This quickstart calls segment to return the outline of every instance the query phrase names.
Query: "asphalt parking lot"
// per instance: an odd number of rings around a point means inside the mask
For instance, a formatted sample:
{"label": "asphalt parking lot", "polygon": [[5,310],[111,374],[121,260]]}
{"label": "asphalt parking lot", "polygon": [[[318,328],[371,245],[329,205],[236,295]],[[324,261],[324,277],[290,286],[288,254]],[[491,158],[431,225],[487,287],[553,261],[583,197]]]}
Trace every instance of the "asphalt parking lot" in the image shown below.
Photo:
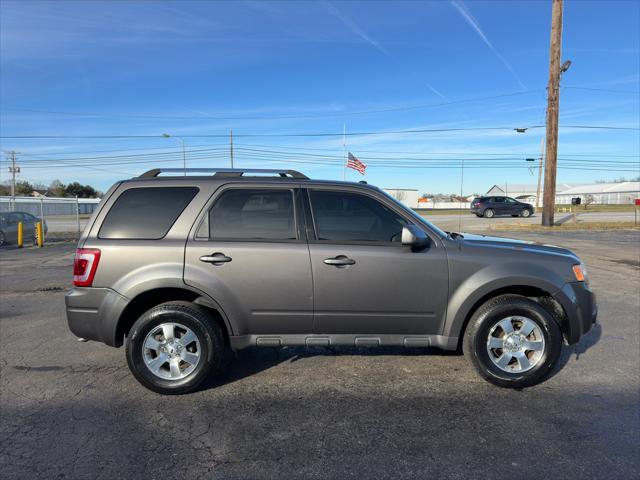
{"label": "asphalt parking lot", "polygon": [[80,344],[66,328],[63,296],[70,283],[73,243],[53,243],[42,249],[0,250],[0,471],[4,478],[346,478],[603,478],[631,479],[640,477],[640,231],[630,231],[499,234],[568,246],[585,260],[600,307],[599,323],[578,345],[564,348],[561,369],[544,384],[521,391],[499,389],[477,378],[463,356],[430,349],[267,349],[242,351],[223,376],[211,380],[202,391],[179,397],[164,397],[143,389],[128,372],[123,351],[92,342]]}

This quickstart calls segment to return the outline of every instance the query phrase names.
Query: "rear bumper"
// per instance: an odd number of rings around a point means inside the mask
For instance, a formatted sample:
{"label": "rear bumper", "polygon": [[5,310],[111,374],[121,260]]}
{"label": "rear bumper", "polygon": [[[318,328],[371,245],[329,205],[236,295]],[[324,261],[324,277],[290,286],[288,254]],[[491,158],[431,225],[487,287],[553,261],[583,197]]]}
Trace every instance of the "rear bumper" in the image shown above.
{"label": "rear bumper", "polygon": [[563,288],[554,296],[562,306],[564,310],[567,322],[565,336],[569,344],[577,343],[591,328],[597,320],[598,308],[595,295],[584,282],[573,282],[565,284]]}
{"label": "rear bumper", "polygon": [[117,322],[129,299],[108,288],[85,288],[75,287],[65,294],[66,311],[69,328],[74,335],[89,340],[99,341],[111,346],[118,346],[122,345],[122,339],[116,337]]}

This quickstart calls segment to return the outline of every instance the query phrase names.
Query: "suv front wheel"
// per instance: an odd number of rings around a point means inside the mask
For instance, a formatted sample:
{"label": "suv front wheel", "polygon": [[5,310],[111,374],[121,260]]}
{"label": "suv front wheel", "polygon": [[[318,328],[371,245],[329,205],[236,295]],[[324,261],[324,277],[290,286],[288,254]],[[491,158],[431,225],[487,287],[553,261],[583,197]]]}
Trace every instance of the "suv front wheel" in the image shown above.
{"label": "suv front wheel", "polygon": [[126,354],[129,367],[136,379],[149,389],[162,394],[183,394],[194,390],[211,374],[221,367],[224,343],[221,329],[205,308],[188,302],[175,301],[161,304],[145,312],[133,325],[126,340]]}
{"label": "suv front wheel", "polygon": [[520,388],[531,386],[541,382],[552,372],[560,357],[562,344],[562,334],[558,324],[549,312],[533,300],[517,295],[502,295],[487,301],[473,315],[466,331],[463,346],[465,354],[482,377],[492,383],[501,387]]}

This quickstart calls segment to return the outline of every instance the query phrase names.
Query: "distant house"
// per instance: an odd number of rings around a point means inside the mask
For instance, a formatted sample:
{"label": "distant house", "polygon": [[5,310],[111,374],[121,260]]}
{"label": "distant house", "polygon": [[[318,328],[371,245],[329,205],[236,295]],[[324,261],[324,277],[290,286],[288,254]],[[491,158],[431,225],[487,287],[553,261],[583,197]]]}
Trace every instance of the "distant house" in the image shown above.
{"label": "distant house", "polygon": [[30,192],[30,196],[38,198],[42,197],[46,197],[49,196],[49,192],[48,189],[33,189],[31,193]]}

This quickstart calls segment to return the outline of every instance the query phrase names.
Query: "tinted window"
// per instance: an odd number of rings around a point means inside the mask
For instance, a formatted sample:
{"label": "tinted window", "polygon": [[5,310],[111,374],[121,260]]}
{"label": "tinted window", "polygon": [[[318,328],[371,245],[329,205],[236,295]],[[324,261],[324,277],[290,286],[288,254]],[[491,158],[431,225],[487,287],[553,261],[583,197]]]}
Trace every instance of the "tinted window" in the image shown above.
{"label": "tinted window", "polygon": [[507,197],[506,196],[505,201],[506,203],[511,204],[516,204],[517,202],[517,201],[511,198]]}
{"label": "tinted window", "polygon": [[504,197],[494,197],[493,200],[494,203],[504,203]]}
{"label": "tinted window", "polygon": [[297,238],[294,218],[293,195],[291,190],[265,189],[230,189],[221,194],[209,212],[209,236],[213,239],[278,240],[291,240]]}
{"label": "tinted window", "polygon": [[99,238],[122,239],[159,239],[165,236],[176,220],[198,191],[197,187],[155,187],[153,188],[136,188],[128,189],[118,197],[108,213],[99,231]]}
{"label": "tinted window", "polygon": [[311,202],[314,221],[318,240],[349,241],[400,242],[402,229],[407,222],[392,210],[376,200],[366,195],[351,193],[323,191],[311,191]]}

